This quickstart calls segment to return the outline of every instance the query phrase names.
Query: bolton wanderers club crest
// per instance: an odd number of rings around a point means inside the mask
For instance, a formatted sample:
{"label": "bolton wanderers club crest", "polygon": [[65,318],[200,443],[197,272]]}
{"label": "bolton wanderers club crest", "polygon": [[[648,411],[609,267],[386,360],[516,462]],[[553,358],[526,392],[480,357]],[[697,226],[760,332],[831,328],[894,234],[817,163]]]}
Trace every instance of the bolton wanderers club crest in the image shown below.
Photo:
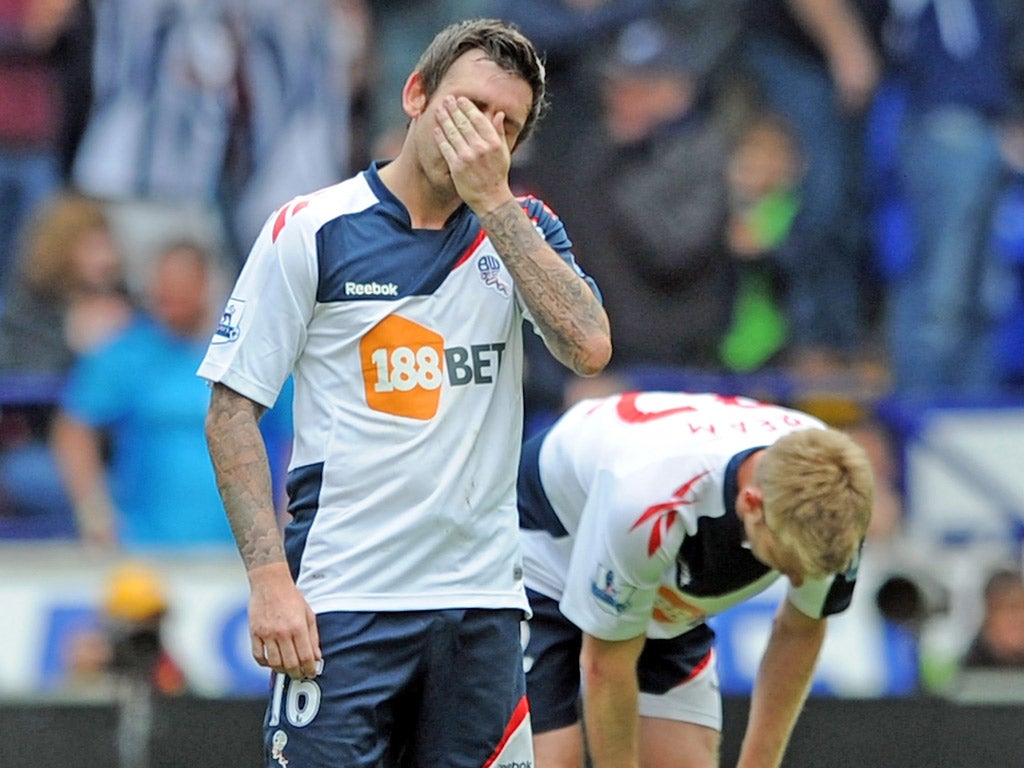
{"label": "bolton wanderers club crest", "polygon": [[277,730],[272,737],[272,741],[271,758],[277,762],[283,768],[287,766],[289,762],[284,753],[284,749],[288,741],[288,737],[285,731],[281,730]]}
{"label": "bolton wanderers club crest", "polygon": [[486,254],[479,257],[476,263],[481,279],[485,285],[493,288],[504,297],[508,297],[510,293],[509,285],[501,279],[501,274],[502,266],[500,260],[496,257],[490,254]]}

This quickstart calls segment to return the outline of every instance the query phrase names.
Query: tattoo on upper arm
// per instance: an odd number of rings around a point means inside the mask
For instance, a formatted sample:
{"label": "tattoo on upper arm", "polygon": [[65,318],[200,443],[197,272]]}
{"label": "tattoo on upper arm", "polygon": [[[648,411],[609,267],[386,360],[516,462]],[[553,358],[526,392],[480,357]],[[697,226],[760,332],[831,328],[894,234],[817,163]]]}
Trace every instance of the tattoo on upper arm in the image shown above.
{"label": "tattoo on upper arm", "polygon": [[212,394],[206,422],[206,437],[221,496],[239,550],[247,569],[264,564],[283,561],[285,557],[273,502],[269,466],[258,422],[265,408],[217,383]]}

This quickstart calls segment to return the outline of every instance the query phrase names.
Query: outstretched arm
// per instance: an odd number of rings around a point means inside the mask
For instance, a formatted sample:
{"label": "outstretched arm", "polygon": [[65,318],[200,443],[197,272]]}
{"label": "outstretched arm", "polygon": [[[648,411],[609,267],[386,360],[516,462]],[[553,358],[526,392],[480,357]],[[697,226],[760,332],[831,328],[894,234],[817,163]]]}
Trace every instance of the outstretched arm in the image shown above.
{"label": "outstretched arm", "polygon": [[825,636],[826,620],[807,617],[784,599],[775,618],[769,643],[761,662],[754,688],[749,719],[737,768],[776,768],[780,765],[791,733],[808,693],[819,652]]}
{"label": "outstretched arm", "polygon": [[206,437],[220,492],[250,583],[249,623],[253,657],[258,663],[297,678],[314,677],[317,659],[321,658],[315,616],[296,587],[286,560],[272,495],[269,463],[258,423],[265,408],[221,384],[214,384],[206,422]]}
{"label": "outstretched arm", "polygon": [[581,670],[584,682],[584,716],[589,754],[594,768],[639,768],[639,687],[637,675],[637,662],[647,639],[643,635],[626,641],[605,641],[584,633],[581,654]]}
{"label": "outstretched arm", "polygon": [[577,374],[587,376],[598,374],[611,358],[611,346],[608,319],[599,301],[584,280],[547,244],[512,193],[509,184],[510,150],[503,133],[503,112],[495,113],[492,123],[469,99],[447,97],[438,113],[439,125],[435,135],[460,196],[473,209],[506,267],[515,279],[517,288],[553,355]]}

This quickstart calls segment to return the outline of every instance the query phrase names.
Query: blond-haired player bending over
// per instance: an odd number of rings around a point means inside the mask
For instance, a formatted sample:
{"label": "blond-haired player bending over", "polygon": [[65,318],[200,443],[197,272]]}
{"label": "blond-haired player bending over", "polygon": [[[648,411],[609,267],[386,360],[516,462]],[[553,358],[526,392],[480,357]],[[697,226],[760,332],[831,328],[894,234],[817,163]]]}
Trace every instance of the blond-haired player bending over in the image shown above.
{"label": "blond-haired player bending over", "polygon": [[[722,716],[715,663],[714,636],[705,619],[764,591],[782,575],[790,581],[786,599],[781,602],[757,677],[739,768],[777,767],[806,696],[825,633],[826,618],[850,605],[860,549],[871,515],[874,482],[868,456],[851,438],[805,413],[744,398],[705,394],[634,392],[580,402],[524,446],[519,481],[519,507],[528,593],[533,611],[526,650],[527,690],[531,707],[537,768],[582,767],[586,749],[595,768],[706,768],[717,766]],[[580,698],[585,728],[578,720]]]}

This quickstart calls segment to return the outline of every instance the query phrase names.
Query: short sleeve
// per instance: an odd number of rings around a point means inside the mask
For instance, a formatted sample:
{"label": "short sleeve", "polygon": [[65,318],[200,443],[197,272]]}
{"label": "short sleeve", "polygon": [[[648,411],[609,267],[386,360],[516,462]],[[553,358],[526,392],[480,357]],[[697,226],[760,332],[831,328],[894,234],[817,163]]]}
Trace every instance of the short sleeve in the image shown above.
{"label": "short sleeve", "polygon": [[822,579],[808,579],[799,587],[789,587],[788,599],[795,607],[806,615],[813,618],[822,618],[843,612],[850,606],[856,582],[860,556],[859,555],[846,573],[833,575]]}
{"label": "short sleeve", "polygon": [[253,247],[231,293],[198,374],[212,382],[220,382],[268,408],[273,406],[305,344],[307,329],[315,307],[318,275],[315,231],[299,212],[289,213],[297,205],[294,201],[270,218]]}
{"label": "short sleeve", "polygon": [[649,623],[661,579],[666,570],[674,566],[676,555],[687,533],[683,515],[673,513],[674,505],[662,503],[672,495],[670,477],[659,463],[645,463],[623,475],[601,470],[592,485],[574,542],[561,605],[562,612],[581,629],[604,640],[624,640],[644,634]]}

